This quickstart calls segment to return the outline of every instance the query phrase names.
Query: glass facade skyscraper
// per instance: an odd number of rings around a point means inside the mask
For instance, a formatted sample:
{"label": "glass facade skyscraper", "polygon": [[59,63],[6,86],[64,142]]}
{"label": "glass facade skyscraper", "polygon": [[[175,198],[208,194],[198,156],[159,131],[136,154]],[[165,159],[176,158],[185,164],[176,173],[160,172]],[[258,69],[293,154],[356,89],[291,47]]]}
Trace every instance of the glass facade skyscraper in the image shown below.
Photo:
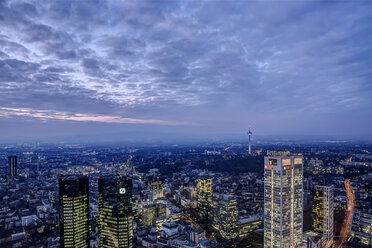
{"label": "glass facade skyscraper", "polygon": [[264,247],[277,248],[290,248],[300,246],[302,242],[303,218],[303,160],[302,156],[291,155],[285,152],[272,153],[265,157],[264,162]]}
{"label": "glass facade skyscraper", "polygon": [[322,243],[322,247],[331,247],[333,243],[334,218],[334,186],[327,186],[315,185],[315,191],[313,205],[313,230],[322,234],[323,234]]}
{"label": "glass facade skyscraper", "polygon": [[133,215],[134,215],[132,203],[132,179],[116,176],[111,176],[98,179],[98,193],[99,215],[99,246],[102,248],[116,247],[117,248],[128,248],[133,247]]}
{"label": "glass facade skyscraper", "polygon": [[201,218],[209,218],[210,216],[212,204],[213,188],[213,179],[209,177],[201,177],[197,179],[197,207]]}
{"label": "glass facade skyscraper", "polygon": [[214,226],[218,229],[220,234],[222,238],[230,241],[237,239],[239,235],[239,231],[237,226],[238,222],[238,205],[237,201],[235,197],[231,195],[225,195],[215,203],[214,214]]}
{"label": "glass facade skyscraper", "polygon": [[85,248],[89,247],[89,226],[89,177],[85,176],[64,176],[59,177],[59,201],[60,235],[60,248]]}

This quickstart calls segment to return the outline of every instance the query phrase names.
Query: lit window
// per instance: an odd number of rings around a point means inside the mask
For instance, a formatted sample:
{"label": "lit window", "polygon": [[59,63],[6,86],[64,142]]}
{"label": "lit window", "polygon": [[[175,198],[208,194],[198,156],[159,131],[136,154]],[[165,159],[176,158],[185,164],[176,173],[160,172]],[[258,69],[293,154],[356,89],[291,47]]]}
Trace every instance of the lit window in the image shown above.
{"label": "lit window", "polygon": [[269,165],[277,165],[277,159],[269,159],[268,162]]}
{"label": "lit window", "polygon": [[287,166],[291,164],[291,160],[289,159],[283,159],[282,161],[282,165],[285,166]]}
{"label": "lit window", "polygon": [[295,158],[294,160],[294,164],[302,164],[302,158]]}

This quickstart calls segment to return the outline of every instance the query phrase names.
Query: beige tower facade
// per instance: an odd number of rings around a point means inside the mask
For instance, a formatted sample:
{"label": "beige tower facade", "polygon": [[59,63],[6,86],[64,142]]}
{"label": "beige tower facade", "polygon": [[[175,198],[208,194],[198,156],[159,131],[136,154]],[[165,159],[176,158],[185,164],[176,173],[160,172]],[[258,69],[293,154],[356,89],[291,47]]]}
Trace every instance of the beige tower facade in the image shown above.
{"label": "beige tower facade", "polygon": [[271,152],[264,158],[264,247],[271,248],[287,248],[298,247],[302,244],[303,222],[303,157],[300,155],[291,155],[287,152]]}

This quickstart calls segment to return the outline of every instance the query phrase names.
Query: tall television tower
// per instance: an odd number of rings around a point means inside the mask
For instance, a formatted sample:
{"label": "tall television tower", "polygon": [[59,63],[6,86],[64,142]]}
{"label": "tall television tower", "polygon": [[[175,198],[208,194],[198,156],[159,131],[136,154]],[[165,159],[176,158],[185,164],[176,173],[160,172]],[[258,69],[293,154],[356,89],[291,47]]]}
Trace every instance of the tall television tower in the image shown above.
{"label": "tall television tower", "polygon": [[248,151],[249,155],[253,154],[251,152],[251,136],[252,134],[251,129],[250,127],[248,132],[249,140],[249,147]]}

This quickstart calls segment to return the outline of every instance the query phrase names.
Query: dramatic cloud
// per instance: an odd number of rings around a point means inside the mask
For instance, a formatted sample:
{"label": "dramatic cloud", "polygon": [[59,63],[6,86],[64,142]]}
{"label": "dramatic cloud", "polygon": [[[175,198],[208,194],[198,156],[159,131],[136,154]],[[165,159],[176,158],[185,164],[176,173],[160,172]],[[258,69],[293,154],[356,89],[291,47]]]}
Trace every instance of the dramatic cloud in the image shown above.
{"label": "dramatic cloud", "polygon": [[11,108],[0,107],[0,117],[8,118],[14,116],[23,117],[38,118],[36,119],[46,120],[50,119],[55,120],[62,120],[82,122],[92,122],[105,123],[128,124],[146,124],[169,125],[193,125],[193,123],[185,122],[176,122],[157,120],[145,120],[141,119],[127,118],[116,116],[97,115],[79,114],[73,113],[75,114],[61,112],[57,112],[48,110],[23,109]]}
{"label": "dramatic cloud", "polygon": [[[112,120],[106,122],[135,123],[128,121],[163,120],[157,124],[196,123],[210,127],[210,132],[241,132],[250,124],[260,133],[339,134],[346,129],[359,133],[371,133],[372,115],[372,3],[368,1],[177,1],[36,1],[0,0],[0,106],[15,115],[25,109],[28,114],[22,117],[35,119],[34,113],[40,114],[44,120],[51,116],[67,120],[73,118],[95,120]],[[7,118],[0,116],[2,122],[10,121],[9,112]],[[47,112],[33,111],[41,108]]]}

